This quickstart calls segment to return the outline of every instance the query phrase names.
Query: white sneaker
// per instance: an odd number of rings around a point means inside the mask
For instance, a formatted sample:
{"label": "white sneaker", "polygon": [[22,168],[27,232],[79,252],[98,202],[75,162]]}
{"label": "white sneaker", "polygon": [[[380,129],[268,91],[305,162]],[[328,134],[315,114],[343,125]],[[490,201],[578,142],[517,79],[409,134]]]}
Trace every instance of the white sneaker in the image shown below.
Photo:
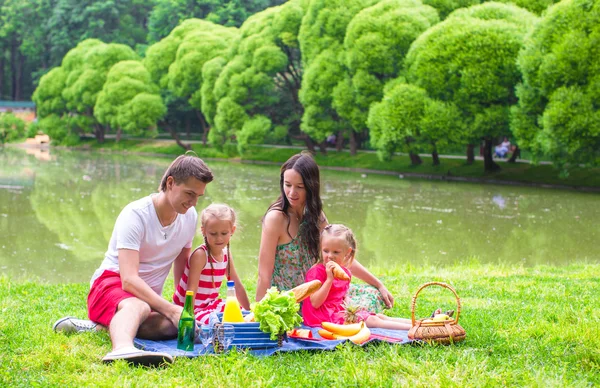
{"label": "white sneaker", "polygon": [[84,320],[73,317],[65,317],[56,321],[53,326],[53,330],[56,332],[61,332],[67,334],[83,332],[91,331],[95,331],[98,324],[89,320]]}
{"label": "white sneaker", "polygon": [[145,351],[134,347],[127,347],[109,353],[101,360],[105,363],[110,363],[119,360],[123,360],[134,365],[155,366],[173,363],[173,357],[166,353]]}

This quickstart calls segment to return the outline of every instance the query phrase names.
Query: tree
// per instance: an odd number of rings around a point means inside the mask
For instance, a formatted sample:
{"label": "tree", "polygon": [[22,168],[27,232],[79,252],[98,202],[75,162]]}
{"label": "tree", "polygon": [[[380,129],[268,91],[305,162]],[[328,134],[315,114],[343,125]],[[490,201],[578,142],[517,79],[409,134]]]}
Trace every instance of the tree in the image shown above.
{"label": "tree", "polygon": [[468,146],[468,162],[473,160],[473,145],[484,139],[485,143],[484,161],[485,171],[494,171],[500,168],[492,159],[491,150],[494,138],[499,135],[509,133],[509,108],[517,102],[513,87],[520,81],[520,74],[516,66],[516,57],[523,44],[524,35],[537,19],[534,15],[516,6],[493,3],[487,3],[465,9],[457,10],[443,22],[429,29],[414,42],[406,58],[406,78],[408,82],[426,90],[429,97],[437,100],[455,105],[460,111],[464,130],[461,137]]}
{"label": "tree", "polygon": [[252,16],[240,27],[240,37],[235,42],[227,59],[215,59],[205,64],[203,71],[208,81],[207,87],[202,87],[203,111],[209,122],[214,124],[210,137],[212,144],[222,145],[236,138],[239,150],[243,152],[247,144],[264,141],[267,136],[279,138],[299,133],[299,127],[302,108],[298,98],[302,75],[299,46],[297,38],[302,18],[304,14],[299,1],[295,0],[278,7],[273,7]]}
{"label": "tree", "polygon": [[56,67],[43,76],[41,78],[38,86],[33,94],[32,99],[36,105],[37,117],[42,119],[52,114],[55,114],[60,116],[66,113],[66,103],[62,95],[66,84],[67,73],[65,71],[62,67]]}
{"label": "tree", "polygon": [[106,44],[96,39],[88,39],[79,44],[64,57],[62,66],[67,73],[65,89],[62,94],[71,115],[76,115],[83,118],[79,130],[84,133],[93,128],[96,137],[99,142],[103,142],[105,132],[110,127],[104,127],[98,123],[94,115],[94,109],[98,96],[104,85],[108,72],[113,65],[121,61],[138,59],[137,55],[130,47],[120,44]]}
{"label": "tree", "polygon": [[340,117],[333,105],[333,90],[345,77],[344,51],[343,44],[346,34],[346,30],[353,17],[363,9],[375,4],[377,0],[311,0],[300,28],[299,36],[304,72],[299,98],[305,108],[301,126],[302,131],[319,142],[323,142],[328,135],[345,130],[349,125],[348,121]]}
{"label": "tree", "polygon": [[192,120],[196,121],[203,127],[205,136],[209,128],[206,119],[201,113],[202,104],[201,91],[203,79],[202,74],[202,68],[204,63],[223,53],[232,38],[237,35],[236,29],[219,26],[207,21],[196,19],[189,19],[171,31],[167,37],[149,47],[144,60],[144,64],[149,71],[154,82],[160,87],[163,100],[168,107],[168,113],[163,123],[168,123],[168,130],[178,143],[180,142],[177,132],[177,128],[185,125],[189,136]]}
{"label": "tree", "polygon": [[135,135],[156,133],[156,124],[166,113],[166,108],[159,94],[159,89],[152,81],[149,73],[140,61],[120,61],[109,70],[106,80],[96,102],[94,109],[94,115],[100,123],[117,129],[117,142],[120,137],[121,131]]}
{"label": "tree", "polygon": [[536,157],[546,154],[566,173],[567,164],[587,163],[596,164],[600,155],[600,67],[597,60],[600,56],[600,46],[597,41],[600,31],[600,3],[578,0],[568,0],[552,6],[533,30],[518,58],[518,63],[523,75],[523,82],[517,87],[518,105],[513,108],[511,127],[520,144],[532,150]]}
{"label": "tree", "polygon": [[203,140],[205,145],[209,128],[208,122],[201,112],[202,104],[201,88],[203,83],[202,70],[205,63],[216,57],[224,55],[229,48],[232,42],[238,35],[237,29],[224,27],[208,22],[200,21],[197,28],[187,34],[179,45],[174,62],[169,66],[168,77],[168,88],[175,96],[187,100],[203,129]]}
{"label": "tree", "polygon": [[152,43],[156,42],[165,37],[176,27],[183,21],[191,18],[204,19],[211,22],[231,27],[240,27],[247,18],[253,14],[270,7],[282,4],[286,0],[257,0],[253,1],[233,0],[158,0],[150,15],[148,25],[149,23],[148,41]]}
{"label": "tree", "polygon": [[[403,66],[405,56],[411,44],[420,34],[439,21],[437,13],[433,8],[424,5],[418,0],[384,0],[359,12],[348,25],[344,42],[345,65],[347,69],[346,76],[334,87],[332,104],[339,116],[350,122],[351,154],[356,154],[357,143],[354,139],[355,132],[361,137],[366,137],[366,124],[370,105],[374,102],[381,100],[383,93],[383,87],[388,80],[397,77]],[[338,139],[342,137],[342,133],[338,133]]]}

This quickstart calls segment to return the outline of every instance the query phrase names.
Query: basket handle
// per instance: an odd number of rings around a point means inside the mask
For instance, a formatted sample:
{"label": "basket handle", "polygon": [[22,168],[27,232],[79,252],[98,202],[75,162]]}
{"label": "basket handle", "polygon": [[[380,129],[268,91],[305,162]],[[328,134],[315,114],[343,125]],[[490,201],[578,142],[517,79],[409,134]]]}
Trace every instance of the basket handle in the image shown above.
{"label": "basket handle", "polygon": [[455,295],[457,303],[457,309],[456,314],[455,323],[458,323],[459,318],[461,309],[460,299],[453,287],[445,283],[439,282],[429,282],[421,285],[412,298],[411,309],[411,314],[412,326],[415,326],[416,322],[415,316],[415,312],[416,300],[420,292],[425,288],[434,285],[440,286],[449,289]]}

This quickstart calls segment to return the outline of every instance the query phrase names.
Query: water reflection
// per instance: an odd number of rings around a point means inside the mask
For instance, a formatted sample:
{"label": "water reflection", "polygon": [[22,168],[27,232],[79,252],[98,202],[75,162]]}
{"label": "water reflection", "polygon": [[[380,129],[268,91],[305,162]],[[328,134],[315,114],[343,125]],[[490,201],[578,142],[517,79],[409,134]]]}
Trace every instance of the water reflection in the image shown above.
{"label": "water reflection", "polygon": [[[598,240],[599,195],[541,189],[402,180],[390,177],[323,171],[323,200],[329,221],[345,223],[356,232],[359,244],[359,259],[366,264],[387,267],[407,262],[417,265],[424,261],[440,263],[477,257],[482,261],[562,264],[577,259],[599,260],[594,243]],[[45,159],[16,149],[0,150],[0,270],[14,277],[38,276],[49,281],[87,281],[102,259],[117,215],[126,204],[156,190],[160,177],[171,159],[74,152],[61,152]],[[208,186],[206,196],[198,205],[198,209],[212,202],[226,202],[239,213],[240,228],[232,240],[232,251],[240,271],[253,277],[256,272],[261,217],[278,194],[278,167],[210,162],[217,180]],[[202,242],[198,234],[195,244]]]}

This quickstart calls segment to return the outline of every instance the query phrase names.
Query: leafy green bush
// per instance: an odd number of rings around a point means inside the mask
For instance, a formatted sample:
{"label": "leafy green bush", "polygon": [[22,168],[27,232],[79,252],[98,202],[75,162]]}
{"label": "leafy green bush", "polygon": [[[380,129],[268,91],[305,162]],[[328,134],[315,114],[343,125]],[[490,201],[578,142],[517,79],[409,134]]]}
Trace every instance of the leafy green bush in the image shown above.
{"label": "leafy green bush", "polygon": [[10,141],[15,140],[25,135],[25,122],[13,114],[14,113],[0,113],[0,145]]}

